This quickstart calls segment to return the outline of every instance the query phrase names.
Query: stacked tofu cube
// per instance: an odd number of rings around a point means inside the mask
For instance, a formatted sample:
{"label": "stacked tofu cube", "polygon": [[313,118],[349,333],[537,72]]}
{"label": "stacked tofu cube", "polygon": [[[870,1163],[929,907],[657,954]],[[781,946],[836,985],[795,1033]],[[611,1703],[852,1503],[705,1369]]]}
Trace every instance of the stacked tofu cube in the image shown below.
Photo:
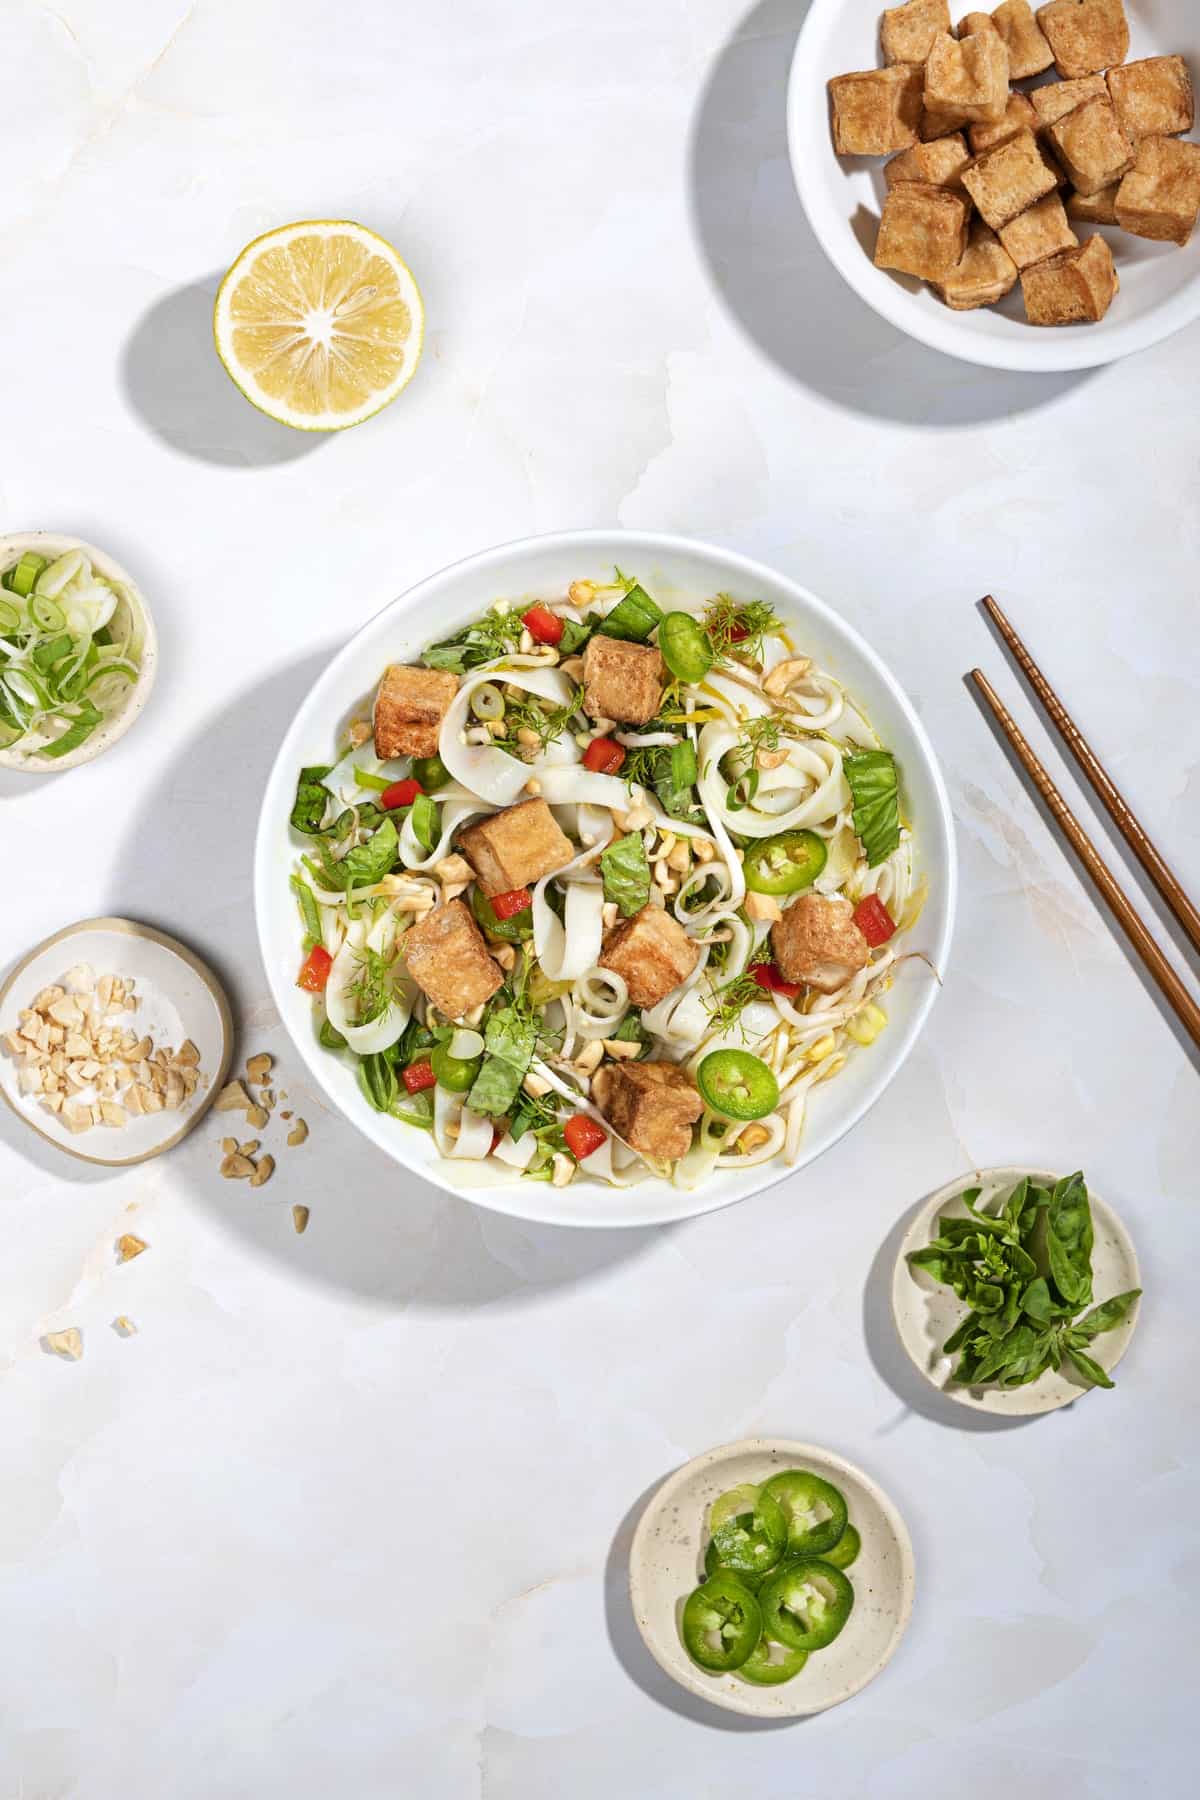
{"label": "stacked tofu cube", "polygon": [[952,30],[948,0],[909,0],[882,13],[881,40],[886,67],[834,77],[830,84],[835,149],[842,155],[885,156],[886,193],[874,257],[877,266],[928,282],[947,305],[959,311],[995,304],[1020,282],[1028,322],[1045,326],[1102,320],[1120,287],[1110,245],[1098,232],[1081,240],[1074,226],[1118,226],[1137,236],[1185,245],[1200,215],[1200,145],[1182,138],[1194,125],[1194,98],[1189,70],[1182,56],[1164,55],[1128,63],[1129,35],[1123,0],[1052,0],[1035,11],[1028,0],[1005,0],[991,12],[968,12]]}

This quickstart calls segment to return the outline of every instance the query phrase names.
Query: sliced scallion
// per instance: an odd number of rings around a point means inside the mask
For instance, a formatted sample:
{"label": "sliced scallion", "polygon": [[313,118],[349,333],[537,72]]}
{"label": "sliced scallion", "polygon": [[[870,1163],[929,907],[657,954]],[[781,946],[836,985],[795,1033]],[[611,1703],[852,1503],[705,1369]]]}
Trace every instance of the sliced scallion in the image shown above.
{"label": "sliced scallion", "polygon": [[23,597],[30,593],[38,576],[47,565],[46,559],[32,552],[26,552],[6,575],[5,582],[11,591]]}

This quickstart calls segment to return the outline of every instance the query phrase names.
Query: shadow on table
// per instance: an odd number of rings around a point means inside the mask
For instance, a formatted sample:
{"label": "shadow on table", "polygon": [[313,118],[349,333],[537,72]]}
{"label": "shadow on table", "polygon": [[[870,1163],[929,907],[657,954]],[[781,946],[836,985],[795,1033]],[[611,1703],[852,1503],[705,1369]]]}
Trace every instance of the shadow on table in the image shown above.
{"label": "shadow on table", "polygon": [[714,1729],[738,1733],[769,1732],[805,1724],[807,1718],[760,1719],[727,1711],[678,1686],[653,1658],[640,1635],[634,1616],[629,1589],[629,1558],[634,1532],[645,1509],[671,1470],[645,1490],[623,1518],[610,1547],[605,1566],[605,1609],[607,1630],[614,1653],[631,1680],[654,1701],[691,1722]]}
{"label": "shadow on table", "polygon": [[[646,1230],[575,1231],[526,1223],[482,1211],[411,1175],[356,1132],[325,1100],[292,1050],[273,1004],[266,1000],[252,898],[253,849],[261,800],[280,739],[332,653],[324,648],[300,659],[225,703],[165,766],[127,827],[117,859],[108,910],[143,919],[185,939],[211,963],[229,995],[241,1040],[235,1047],[235,1070],[247,1055],[267,1048],[278,1059],[274,1079],[288,1093],[287,1108],[311,1126],[304,1146],[286,1146],[286,1126],[278,1117],[259,1135],[278,1165],[270,1184],[259,1190],[219,1176],[221,1137],[250,1135],[240,1115],[209,1114],[173,1156],[172,1169],[198,1203],[253,1253],[282,1264],[288,1273],[315,1285],[352,1292],[385,1306],[451,1307],[525,1302],[540,1293],[598,1276],[609,1266],[650,1250],[655,1240]],[[293,1230],[291,1204],[308,1204],[311,1217],[303,1237]],[[21,1152],[31,1159],[37,1140],[14,1123]],[[69,1178],[84,1166],[59,1158],[53,1172]],[[280,845],[279,880],[286,883],[290,862],[288,846]]]}
{"label": "shadow on table", "polygon": [[1046,405],[1079,385],[1089,372],[1022,374],[978,368],[918,344],[874,313],[843,280],[825,255],[805,217],[792,177],[786,135],[786,99],[789,63],[810,0],[760,0],[721,49],[710,72],[693,121],[690,160],[691,199],[696,234],[716,288],[743,330],[783,373],[851,411],[909,425],[968,426]]}
{"label": "shadow on table", "polygon": [[129,402],[154,435],[177,451],[211,463],[252,468],[291,461],[320,448],[324,434],[293,430],[262,414],[242,396],[222,366],[213,341],[212,314],[221,271],[170,292],[153,303],[137,322],[122,353],[122,380]]}

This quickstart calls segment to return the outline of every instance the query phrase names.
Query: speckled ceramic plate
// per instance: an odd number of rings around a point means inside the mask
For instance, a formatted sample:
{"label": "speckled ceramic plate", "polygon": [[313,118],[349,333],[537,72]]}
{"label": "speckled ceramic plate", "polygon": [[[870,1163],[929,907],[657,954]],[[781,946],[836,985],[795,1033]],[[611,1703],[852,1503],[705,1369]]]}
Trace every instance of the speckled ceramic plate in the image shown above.
{"label": "speckled ceramic plate", "polygon": [[[937,1215],[966,1216],[959,1197],[965,1189],[980,1187],[982,1205],[989,1208],[1005,1198],[1025,1175],[1043,1184],[1054,1184],[1062,1174],[1016,1167],[976,1170],[942,1187],[919,1211],[904,1238],[894,1269],[892,1295],[893,1314],[901,1340],[912,1362],[933,1386],[957,1403],[997,1415],[1013,1417],[1035,1415],[1065,1406],[1089,1391],[1065,1366],[1021,1388],[1005,1389],[994,1386],[963,1387],[949,1381],[956,1356],[944,1357],[940,1347],[966,1314],[966,1308],[949,1289],[935,1282],[926,1270],[910,1270],[906,1254],[926,1245],[935,1234]],[[1096,1303],[1141,1285],[1136,1253],[1123,1223],[1088,1184],[1094,1228],[1093,1285]],[[1136,1327],[1140,1306],[1137,1302],[1124,1325],[1094,1340],[1089,1353],[1110,1372],[1123,1357]]]}
{"label": "speckled ceramic plate", "polygon": [[20,1013],[44,987],[60,984],[67,971],[79,964],[89,965],[97,977],[110,973],[134,980],[140,1007],[123,1023],[151,1036],[156,1045],[173,1050],[189,1037],[198,1048],[200,1078],[194,1093],[177,1109],[131,1118],[124,1127],[95,1126],[74,1134],[59,1116],[45,1109],[36,1095],[21,1094],[19,1062],[0,1044],[0,1093],[24,1124],[63,1151],[83,1161],[119,1167],[148,1160],[177,1144],[202,1118],[224,1082],[232,1051],[233,1031],[229,1002],[211,969],[186,946],[151,927],[129,920],[109,917],[81,921],[42,941],[17,964],[0,990],[0,1037],[16,1028]]}
{"label": "speckled ceramic plate", "polygon": [[[853,1697],[881,1672],[894,1653],[909,1621],[915,1586],[915,1565],[909,1534],[896,1507],[874,1481],[854,1465],[826,1449],[788,1440],[753,1438],[708,1451],[671,1475],[649,1502],[636,1528],[630,1555],[630,1597],[636,1623],[650,1654],[679,1685],[717,1706],[757,1718],[776,1720],[815,1714]],[[854,1611],[839,1636],[826,1649],[812,1654],[800,1674],[781,1686],[759,1687],[731,1674],[708,1674],[693,1663],[682,1647],[678,1626],[684,1600],[702,1578],[708,1509],[717,1496],[742,1483],[759,1483],[788,1467],[809,1470],[834,1483],[846,1497],[850,1520],[861,1531],[862,1551],[847,1573],[855,1592]]]}

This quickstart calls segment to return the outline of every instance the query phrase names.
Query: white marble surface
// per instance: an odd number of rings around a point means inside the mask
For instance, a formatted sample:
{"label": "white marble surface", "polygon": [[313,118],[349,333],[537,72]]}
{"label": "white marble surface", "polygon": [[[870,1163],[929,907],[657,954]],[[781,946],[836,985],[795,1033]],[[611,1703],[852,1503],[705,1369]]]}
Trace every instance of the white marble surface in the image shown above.
{"label": "white marble surface", "polygon": [[[330,0],[5,0],[0,364],[6,431],[0,511],[5,527],[54,526],[110,546],[156,602],[164,664],[152,708],[112,755],[63,779],[6,778],[0,796],[5,957],[79,915],[127,912],[187,937],[225,973],[246,1033],[299,1086],[265,996],[248,897],[256,798],[285,719],[333,644],[421,573],[485,543],[573,524],[659,525],[710,537],[773,561],[841,606],[901,674],[941,750],[959,818],[964,890],[956,955],[928,1036],[874,1116],[813,1171],[738,1209],[674,1230],[609,1238],[521,1229],[412,1185],[303,1093],[313,1135],[260,1195],[217,1178],[214,1124],[165,1161],[113,1177],[68,1163],[0,1119],[0,1797],[14,1800],[202,1800],[417,1795],[435,1800],[676,1800],[677,1795],[1095,1797],[1191,1792],[1196,1521],[1197,1073],[1005,761],[961,682],[982,661],[1061,768],[971,603],[992,588],[1028,633],[1152,833],[1200,891],[1195,330],[1128,365],[1057,382],[994,376],[936,359],[873,319],[822,264],[793,200],[782,140],[783,77],[804,0],[705,0],[337,6]],[[920,1579],[912,1630],[887,1674],[850,1706],[786,1730],[742,1729],[671,1690],[638,1646],[624,1599],[624,1558],[640,1496],[689,1454],[753,1431],[827,1442],[883,1481],[912,1526]],[[892,1336],[885,1291],[897,1220],[955,1171],[998,1160],[1084,1167],[1135,1232],[1149,1295],[1116,1391],[1016,1429],[985,1429],[922,1391]],[[310,214],[358,216],[398,243],[423,284],[430,319],[424,367],[393,410],[340,440],[296,440],[250,412],[213,361],[206,323],[218,273],[256,231]],[[41,1334],[74,1323],[85,1333],[79,1365],[44,1355]],[[112,1239],[130,1226],[152,1245],[135,1264],[113,1267]],[[307,1236],[292,1235],[290,1203],[312,1207]]]}

